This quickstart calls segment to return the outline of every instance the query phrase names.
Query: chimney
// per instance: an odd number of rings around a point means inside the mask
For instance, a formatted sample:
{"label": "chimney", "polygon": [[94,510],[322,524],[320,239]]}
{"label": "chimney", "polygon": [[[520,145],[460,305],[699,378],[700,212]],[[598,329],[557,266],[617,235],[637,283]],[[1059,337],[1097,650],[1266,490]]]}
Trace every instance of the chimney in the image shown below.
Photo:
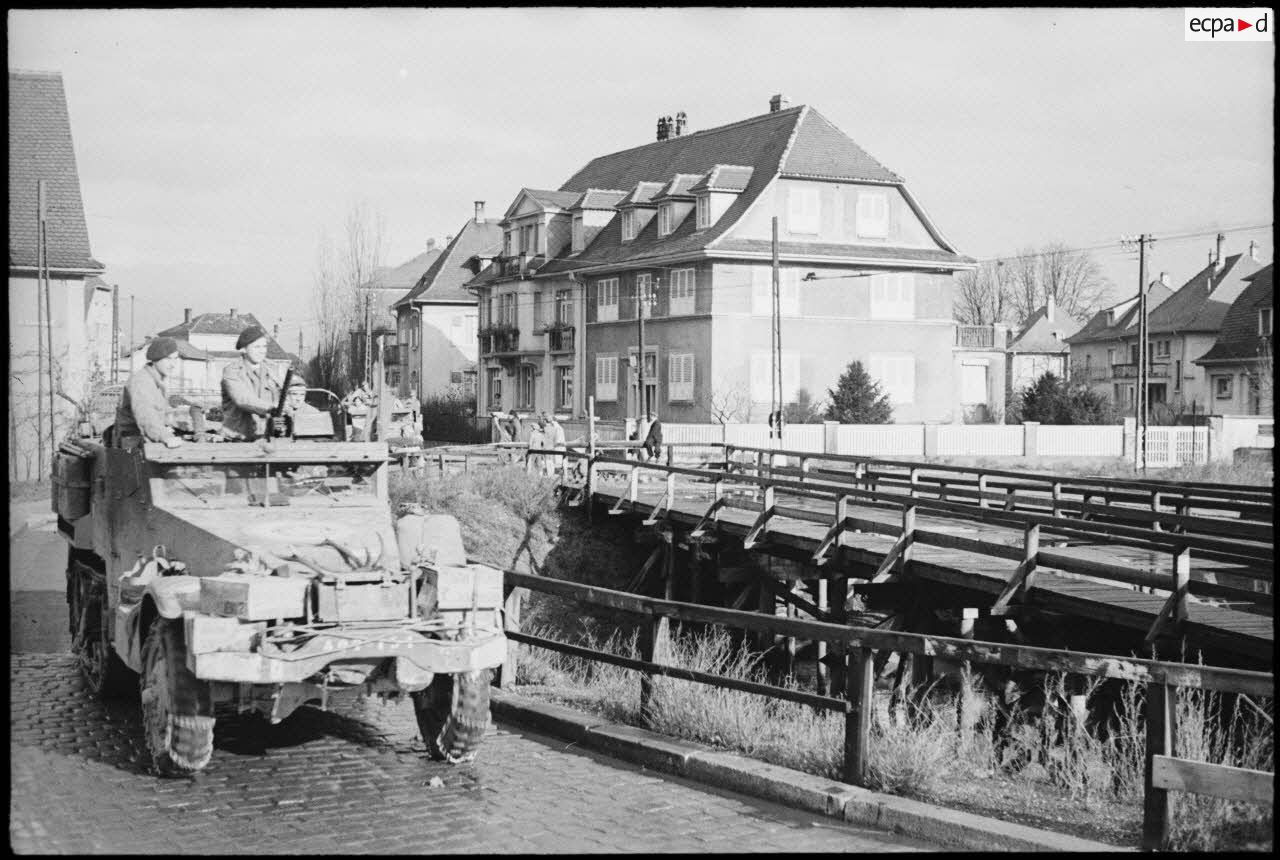
{"label": "chimney", "polygon": [[273,325],[273,339],[279,341],[279,326],[278,322]]}
{"label": "chimney", "polygon": [[436,242],[435,237],[429,237],[426,242],[426,249],[429,251],[435,248]]}
{"label": "chimney", "polygon": [[190,325],[192,320],[192,308],[184,308],[184,325]]}
{"label": "chimney", "polygon": [[1170,287],[1169,278],[1167,272],[1161,271],[1159,279],[1161,284],[1166,287]]}
{"label": "chimney", "polygon": [[687,126],[687,114],[683,111],[679,111],[675,118],[675,136],[680,137]]}
{"label": "chimney", "polygon": [[1256,247],[1257,247],[1255,242],[1251,240],[1249,246],[1249,252],[1248,250],[1249,257],[1252,261],[1256,262],[1258,259]]}
{"label": "chimney", "polygon": [[777,112],[789,107],[789,100],[782,94],[775,94],[770,100],[769,104],[770,112]]}
{"label": "chimney", "polygon": [[475,215],[474,219],[477,224],[485,224],[484,211],[484,201],[474,201]]}
{"label": "chimney", "polygon": [[1216,251],[1214,261],[1214,265],[1215,271],[1220,271],[1222,267],[1222,246],[1225,239],[1224,233],[1218,233],[1216,239]]}
{"label": "chimney", "polygon": [[234,307],[230,309],[229,316],[233,319],[235,319],[237,315],[237,311]]}
{"label": "chimney", "polygon": [[1052,324],[1054,322],[1055,308],[1055,297],[1051,294],[1047,297],[1046,312],[1046,318],[1048,322]]}
{"label": "chimney", "polygon": [[657,121],[657,132],[656,141],[666,141],[670,134],[670,120],[666,117],[660,116]]}

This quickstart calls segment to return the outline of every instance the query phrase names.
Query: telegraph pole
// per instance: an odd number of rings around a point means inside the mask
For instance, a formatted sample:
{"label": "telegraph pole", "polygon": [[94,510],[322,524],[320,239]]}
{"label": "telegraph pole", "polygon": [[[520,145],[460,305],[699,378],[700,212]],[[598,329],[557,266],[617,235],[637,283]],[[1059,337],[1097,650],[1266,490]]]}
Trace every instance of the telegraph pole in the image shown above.
{"label": "telegraph pole", "polygon": [[[45,181],[37,180],[37,234],[36,261],[37,265],[36,294],[37,328],[37,399],[36,397],[38,475],[42,477],[44,473],[44,446],[45,440],[43,424],[44,396],[44,326],[42,295],[44,284],[43,268],[44,218],[44,203]],[[50,360],[53,353],[50,348]]]}
{"label": "telegraph pole", "polygon": [[130,365],[130,370],[132,370],[132,351],[136,345],[134,320],[135,322],[134,309],[134,300],[135,296],[131,293],[130,298],[130,339],[129,343]]}
{"label": "telegraph pole", "polygon": [[1127,245],[1136,241],[1139,253],[1139,286],[1137,300],[1138,330],[1138,342],[1134,406],[1135,416],[1135,469],[1146,472],[1146,434],[1148,422],[1148,403],[1147,380],[1148,371],[1147,350],[1148,327],[1147,322],[1148,309],[1146,275],[1146,255],[1147,247],[1156,241],[1151,235],[1143,233],[1137,239],[1124,240]]}
{"label": "telegraph pole", "polygon": [[778,219],[775,215],[772,219],[772,274],[771,341],[771,390],[770,437],[777,440],[777,447],[781,447],[783,399],[780,317],[780,269],[778,235]]}
{"label": "telegraph pole", "polygon": [[112,324],[110,380],[114,385],[118,380],[119,348],[119,295],[118,284],[112,286]]}
{"label": "telegraph pole", "polygon": [[636,294],[636,310],[638,326],[637,402],[638,406],[637,421],[637,430],[647,415],[647,406],[645,394],[645,350],[644,327],[644,308],[648,301],[648,295],[642,297],[640,283],[637,277]]}

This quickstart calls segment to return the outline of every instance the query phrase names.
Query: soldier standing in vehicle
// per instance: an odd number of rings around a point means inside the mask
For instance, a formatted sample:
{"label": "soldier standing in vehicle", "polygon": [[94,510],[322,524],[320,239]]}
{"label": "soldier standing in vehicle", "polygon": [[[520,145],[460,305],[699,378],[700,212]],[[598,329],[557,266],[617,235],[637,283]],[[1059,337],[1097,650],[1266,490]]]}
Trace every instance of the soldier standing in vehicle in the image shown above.
{"label": "soldier standing in vehicle", "polygon": [[285,409],[286,414],[295,416],[300,415],[319,414],[320,410],[313,407],[305,401],[307,382],[295,371],[291,376],[286,392]]}
{"label": "soldier standing in vehicle", "polygon": [[268,349],[267,334],[259,326],[250,326],[241,333],[235,345],[242,354],[240,359],[229,364],[223,372],[222,383],[223,429],[225,435],[235,439],[251,441],[262,437],[266,430],[267,418],[277,406],[280,394],[280,385],[272,376],[264,360]]}
{"label": "soldier standing in vehicle", "polygon": [[171,448],[182,444],[182,439],[176,435],[168,422],[169,410],[166,391],[166,379],[176,372],[180,363],[177,342],[168,336],[153,339],[146,349],[147,364],[130,375],[117,409],[114,432],[118,447],[132,448],[145,441],[160,442]]}

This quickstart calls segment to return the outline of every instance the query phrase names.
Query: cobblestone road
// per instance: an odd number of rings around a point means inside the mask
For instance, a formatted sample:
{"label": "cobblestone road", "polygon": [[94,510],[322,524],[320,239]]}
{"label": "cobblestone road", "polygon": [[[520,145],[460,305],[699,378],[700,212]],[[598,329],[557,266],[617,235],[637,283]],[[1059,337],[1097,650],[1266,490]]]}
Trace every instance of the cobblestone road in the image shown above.
{"label": "cobblestone road", "polygon": [[196,780],[160,780],[147,773],[137,703],[99,701],[86,692],[69,655],[11,654],[11,766],[10,843],[16,853],[489,853],[783,851],[871,852],[932,849],[921,841],[862,828],[644,770],[594,754],[566,748],[564,742],[514,728],[492,727],[476,762],[455,768],[426,759],[408,703],[361,702],[335,714],[303,709],[276,728],[250,716],[219,719],[213,761]]}

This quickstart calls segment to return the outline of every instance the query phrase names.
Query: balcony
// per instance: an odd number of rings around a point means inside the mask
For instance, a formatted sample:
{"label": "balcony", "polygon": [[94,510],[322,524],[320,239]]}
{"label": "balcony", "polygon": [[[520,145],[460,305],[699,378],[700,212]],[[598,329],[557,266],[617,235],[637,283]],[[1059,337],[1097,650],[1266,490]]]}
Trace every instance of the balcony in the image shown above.
{"label": "balcony", "polygon": [[507,324],[497,324],[481,329],[478,333],[480,340],[480,352],[484,355],[493,355],[518,352],[519,330],[515,326]]}
{"label": "balcony", "polygon": [[1006,331],[1002,328],[998,333],[994,326],[986,325],[956,325],[955,347],[967,349],[1003,350],[1006,346],[1005,339]]}
{"label": "balcony", "polygon": [[[1112,378],[1117,379],[1136,379],[1138,374],[1138,367],[1136,363],[1128,363],[1124,364],[1111,364]],[[1171,366],[1169,362],[1154,362],[1148,362],[1147,373],[1147,379],[1167,379],[1171,377]]]}
{"label": "balcony", "polygon": [[542,332],[548,335],[548,351],[553,353],[564,352],[574,352],[574,327],[566,323],[552,323],[545,326]]}

